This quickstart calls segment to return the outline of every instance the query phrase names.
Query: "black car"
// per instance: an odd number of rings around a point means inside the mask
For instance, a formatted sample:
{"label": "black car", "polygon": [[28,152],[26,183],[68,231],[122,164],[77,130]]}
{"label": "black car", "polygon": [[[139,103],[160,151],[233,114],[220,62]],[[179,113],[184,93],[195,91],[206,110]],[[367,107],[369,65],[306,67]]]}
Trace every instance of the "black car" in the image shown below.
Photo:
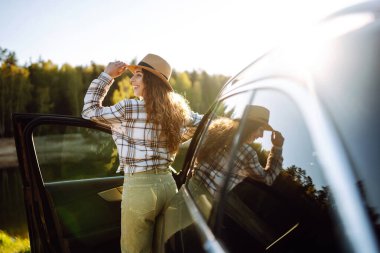
{"label": "black car", "polygon": [[[380,138],[377,134],[380,126],[380,3],[374,1],[347,8],[327,18],[295,40],[260,57],[225,84],[212,107],[204,117],[189,145],[182,148],[185,155],[181,171],[175,178],[180,189],[161,218],[164,225],[164,235],[155,242],[158,252],[379,252],[380,232]],[[117,153],[108,127],[79,118],[55,115],[13,114],[15,137],[22,178],[32,252],[119,252],[120,222],[120,194],[124,176],[115,174],[117,166]],[[245,110],[248,105],[265,106],[270,112],[270,124],[285,137],[282,154],[284,159],[281,172],[270,185],[248,176],[236,182],[234,162],[239,151],[243,130],[250,127]],[[205,149],[210,128],[220,117],[239,122],[228,148],[228,156],[221,160],[225,168],[211,199],[191,183],[200,165],[200,156]],[[262,140],[251,145],[264,167],[271,145],[269,136],[265,133]]]}

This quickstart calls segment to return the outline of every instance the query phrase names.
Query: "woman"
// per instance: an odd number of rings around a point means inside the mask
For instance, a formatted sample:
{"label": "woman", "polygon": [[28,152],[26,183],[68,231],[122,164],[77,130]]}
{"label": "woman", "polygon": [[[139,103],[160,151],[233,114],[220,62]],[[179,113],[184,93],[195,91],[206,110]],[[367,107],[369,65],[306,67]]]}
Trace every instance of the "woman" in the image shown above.
{"label": "woman", "polygon": [[[185,133],[184,127],[197,125],[201,119],[201,115],[192,112],[184,98],[174,92],[169,82],[172,70],[169,64],[162,57],[152,54],[147,54],[138,65],[128,65],[120,61],[110,63],[97,79],[93,80],[85,96],[82,114],[83,118],[108,124],[112,130],[113,138],[117,147],[119,156],[119,167],[117,172],[124,171],[124,179],[121,209],[121,252],[152,252],[153,235],[160,236],[160,228],[156,227],[156,219],[165,208],[177,190],[176,184],[171,174],[170,166],[174,159],[182,137]],[[114,79],[121,75],[128,68],[133,74],[131,81],[135,95],[140,99],[125,99],[115,105],[108,107],[102,106],[102,102]]]}

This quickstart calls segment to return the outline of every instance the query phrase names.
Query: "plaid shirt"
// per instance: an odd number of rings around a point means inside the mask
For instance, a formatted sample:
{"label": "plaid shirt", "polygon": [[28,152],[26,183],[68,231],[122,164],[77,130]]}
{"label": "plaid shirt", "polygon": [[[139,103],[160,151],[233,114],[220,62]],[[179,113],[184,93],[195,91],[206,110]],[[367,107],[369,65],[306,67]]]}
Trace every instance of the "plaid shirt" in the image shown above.
{"label": "plaid shirt", "polygon": [[[171,154],[166,147],[166,141],[159,138],[161,130],[159,126],[146,122],[147,118],[147,114],[145,110],[145,104],[143,100],[129,99],[125,99],[114,105],[109,107],[102,106],[102,102],[114,80],[107,74],[103,72],[98,78],[93,80],[89,87],[84,99],[84,105],[82,113],[83,118],[98,122],[107,124],[111,127],[113,139],[117,147],[119,158],[119,167],[116,172],[124,171],[129,173],[142,172],[142,171],[168,169],[171,164],[174,160],[176,154]],[[192,111],[186,126],[197,126],[203,116],[193,112]],[[186,134],[185,127],[182,131],[182,135]]]}
{"label": "plaid shirt", "polygon": [[[264,169],[259,162],[258,156],[255,150],[249,144],[244,144],[238,151],[234,160],[234,172],[227,190],[230,190],[247,177],[263,182],[268,185],[271,185],[279,174],[282,168],[283,157],[282,156],[282,148],[272,147],[271,151],[267,159],[267,163]],[[229,160],[229,153],[225,149],[221,149],[210,157],[209,161],[198,164],[193,176],[197,180],[202,182],[211,194],[214,195],[223,182],[227,173],[227,168]]]}

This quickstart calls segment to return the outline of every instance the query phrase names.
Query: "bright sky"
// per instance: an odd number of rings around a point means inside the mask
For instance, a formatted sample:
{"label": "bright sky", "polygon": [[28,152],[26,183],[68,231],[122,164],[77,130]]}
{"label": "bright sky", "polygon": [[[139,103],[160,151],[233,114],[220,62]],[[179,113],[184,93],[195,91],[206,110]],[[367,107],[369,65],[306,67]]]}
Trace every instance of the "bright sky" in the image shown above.
{"label": "bright sky", "polygon": [[310,24],[341,7],[363,1],[360,0],[213,0],[78,0],[0,0],[0,46],[15,52],[20,64],[37,61],[40,57],[45,60],[50,59],[56,64],[87,65],[92,61],[98,64],[105,64],[116,59],[129,62],[136,57],[138,61],[148,53],[154,53],[162,56],[178,71],[204,70],[211,74],[234,75],[270,48],[286,38],[296,30]]}

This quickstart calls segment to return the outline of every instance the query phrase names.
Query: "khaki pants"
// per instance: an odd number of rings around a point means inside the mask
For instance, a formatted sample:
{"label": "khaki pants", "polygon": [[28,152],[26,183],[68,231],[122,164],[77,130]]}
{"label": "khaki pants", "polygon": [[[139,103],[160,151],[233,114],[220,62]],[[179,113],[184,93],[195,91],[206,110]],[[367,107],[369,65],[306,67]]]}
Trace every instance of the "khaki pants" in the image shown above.
{"label": "khaki pants", "polygon": [[132,175],[125,174],[123,188],[123,192],[121,206],[121,250],[123,253],[154,252],[152,248],[154,237],[162,237],[162,224],[156,224],[156,220],[162,213],[168,205],[170,201],[177,191],[176,184],[169,170],[164,172],[148,172],[136,173]]}

